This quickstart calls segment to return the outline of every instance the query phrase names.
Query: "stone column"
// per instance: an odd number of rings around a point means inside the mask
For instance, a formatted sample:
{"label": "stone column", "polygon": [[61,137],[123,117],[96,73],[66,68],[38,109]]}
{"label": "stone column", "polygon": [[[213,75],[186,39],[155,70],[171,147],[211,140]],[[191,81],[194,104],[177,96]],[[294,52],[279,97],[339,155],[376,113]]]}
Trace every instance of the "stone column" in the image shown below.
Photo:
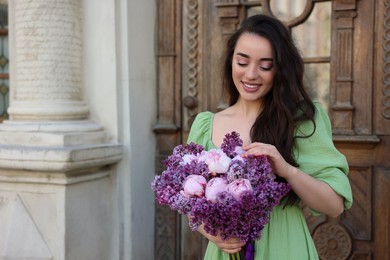
{"label": "stone column", "polygon": [[88,109],[82,98],[82,46],[81,23],[81,7],[80,0],[63,0],[57,1],[37,0],[31,1],[15,0],[13,4],[13,22],[10,32],[13,36],[13,54],[12,67],[13,71],[12,88],[12,102],[8,111],[12,119],[53,120],[85,119],[88,114]]}
{"label": "stone column", "polygon": [[82,47],[81,0],[58,0],[54,1],[38,0],[31,1],[25,0],[9,1],[10,69],[10,106],[8,110],[11,119],[0,125],[0,132],[8,133],[0,136],[0,144],[17,144],[45,146],[60,145],[68,146],[73,145],[104,143],[106,135],[101,125],[88,120],[89,110],[83,99],[82,70]]}
{"label": "stone column", "polygon": [[88,108],[83,100],[82,34],[81,13],[81,0],[13,0],[9,2],[11,105],[9,109],[10,119],[0,125],[0,259],[109,259],[111,237],[113,202],[113,181],[111,177],[115,171],[114,165],[122,158],[121,144],[109,141],[102,125],[88,120]]}

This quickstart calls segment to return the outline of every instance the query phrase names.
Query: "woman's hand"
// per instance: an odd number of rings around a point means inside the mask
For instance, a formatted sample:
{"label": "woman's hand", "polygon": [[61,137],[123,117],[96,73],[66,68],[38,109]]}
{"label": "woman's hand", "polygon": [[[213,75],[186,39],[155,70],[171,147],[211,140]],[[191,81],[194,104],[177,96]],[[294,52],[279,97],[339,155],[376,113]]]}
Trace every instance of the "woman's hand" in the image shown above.
{"label": "woman's hand", "polygon": [[245,242],[241,242],[238,238],[231,238],[227,240],[223,240],[219,235],[215,236],[213,236],[207,233],[203,228],[203,223],[198,229],[199,232],[209,240],[215,244],[219,249],[226,253],[231,254],[239,252],[245,244]]}
{"label": "woman's hand", "polygon": [[339,195],[325,182],[316,179],[286,162],[275,146],[256,142],[242,148],[247,151],[241,155],[245,157],[252,154],[256,156],[263,155],[267,156],[273,169],[274,173],[286,179],[294,191],[307,206],[322,213],[334,218],[340,215],[344,209],[343,198]]}
{"label": "woman's hand", "polygon": [[245,244],[246,243],[241,242],[238,238],[231,238],[225,241],[219,236],[210,236],[209,239],[211,241],[219,248],[226,253],[231,254],[239,252]]}
{"label": "woman's hand", "polygon": [[241,148],[246,151],[242,155],[243,157],[247,157],[249,155],[253,155],[257,156],[264,155],[268,157],[271,165],[275,174],[279,175],[279,176],[287,179],[295,169],[296,168],[286,162],[275,146],[268,144],[256,142],[255,142]]}

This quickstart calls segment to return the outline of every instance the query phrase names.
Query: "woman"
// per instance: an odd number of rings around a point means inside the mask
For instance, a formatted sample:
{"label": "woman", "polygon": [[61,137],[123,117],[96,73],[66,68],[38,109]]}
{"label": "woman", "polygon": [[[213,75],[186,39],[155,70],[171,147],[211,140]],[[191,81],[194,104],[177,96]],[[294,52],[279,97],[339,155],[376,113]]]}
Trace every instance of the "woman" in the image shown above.
{"label": "woman", "polygon": [[[351,188],[347,177],[348,165],[344,156],[337,151],[332,142],[331,125],[327,114],[318,102],[311,101],[303,86],[304,64],[289,32],[281,22],[276,19],[263,15],[256,15],[247,19],[236,33],[229,39],[224,67],[224,84],[230,99],[230,106],[219,113],[203,112],[196,117],[190,132],[188,142],[194,142],[204,146],[207,150],[220,146],[226,133],[237,131],[244,143],[245,156],[251,154],[268,156],[274,171],[281,181],[287,181],[293,189],[272,212],[269,223],[263,228],[261,240],[255,242],[255,259],[280,260],[288,259],[290,260],[319,259],[299,204],[300,200],[311,209],[314,214],[324,214],[335,218],[352,205],[352,197]],[[201,225],[198,231],[210,241],[204,259],[229,259],[229,254],[239,252],[245,244],[234,238],[224,241],[218,236],[212,236],[204,231]]]}

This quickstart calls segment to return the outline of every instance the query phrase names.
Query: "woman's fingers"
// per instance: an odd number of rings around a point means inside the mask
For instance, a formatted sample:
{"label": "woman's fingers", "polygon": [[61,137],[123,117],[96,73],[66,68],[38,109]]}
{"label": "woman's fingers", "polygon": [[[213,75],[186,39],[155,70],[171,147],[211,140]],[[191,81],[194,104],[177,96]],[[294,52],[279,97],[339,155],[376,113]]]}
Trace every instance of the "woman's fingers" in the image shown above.
{"label": "woman's fingers", "polygon": [[252,143],[252,144],[242,147],[243,151],[244,149],[245,151],[242,155],[243,157],[247,156],[251,154],[256,156],[261,155],[274,156],[277,151],[275,147],[271,145],[262,143]]}
{"label": "woman's fingers", "polygon": [[223,251],[227,253],[236,253],[240,251],[241,249],[245,244],[239,240],[234,238],[224,241],[224,240],[215,241],[215,244]]}
{"label": "woman's fingers", "polygon": [[238,249],[226,250],[220,249],[226,253],[231,254],[232,254],[240,252],[242,248],[236,248]]}
{"label": "woman's fingers", "polygon": [[267,156],[272,167],[273,171],[281,177],[286,177],[286,173],[287,175],[292,166],[286,162],[275,146],[268,144],[260,143],[256,142],[251,144],[244,147],[242,148],[246,151],[240,156],[244,157],[248,157],[249,155],[253,155],[258,156],[263,155]]}

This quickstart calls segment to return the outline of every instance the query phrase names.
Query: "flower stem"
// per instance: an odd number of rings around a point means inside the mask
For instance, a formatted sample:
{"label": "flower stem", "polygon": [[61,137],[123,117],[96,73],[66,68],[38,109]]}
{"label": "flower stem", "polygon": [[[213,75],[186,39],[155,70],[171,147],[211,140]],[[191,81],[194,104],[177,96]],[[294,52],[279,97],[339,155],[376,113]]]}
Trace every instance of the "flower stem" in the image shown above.
{"label": "flower stem", "polygon": [[235,253],[233,254],[229,254],[229,259],[232,260],[241,260],[240,255],[240,253]]}

